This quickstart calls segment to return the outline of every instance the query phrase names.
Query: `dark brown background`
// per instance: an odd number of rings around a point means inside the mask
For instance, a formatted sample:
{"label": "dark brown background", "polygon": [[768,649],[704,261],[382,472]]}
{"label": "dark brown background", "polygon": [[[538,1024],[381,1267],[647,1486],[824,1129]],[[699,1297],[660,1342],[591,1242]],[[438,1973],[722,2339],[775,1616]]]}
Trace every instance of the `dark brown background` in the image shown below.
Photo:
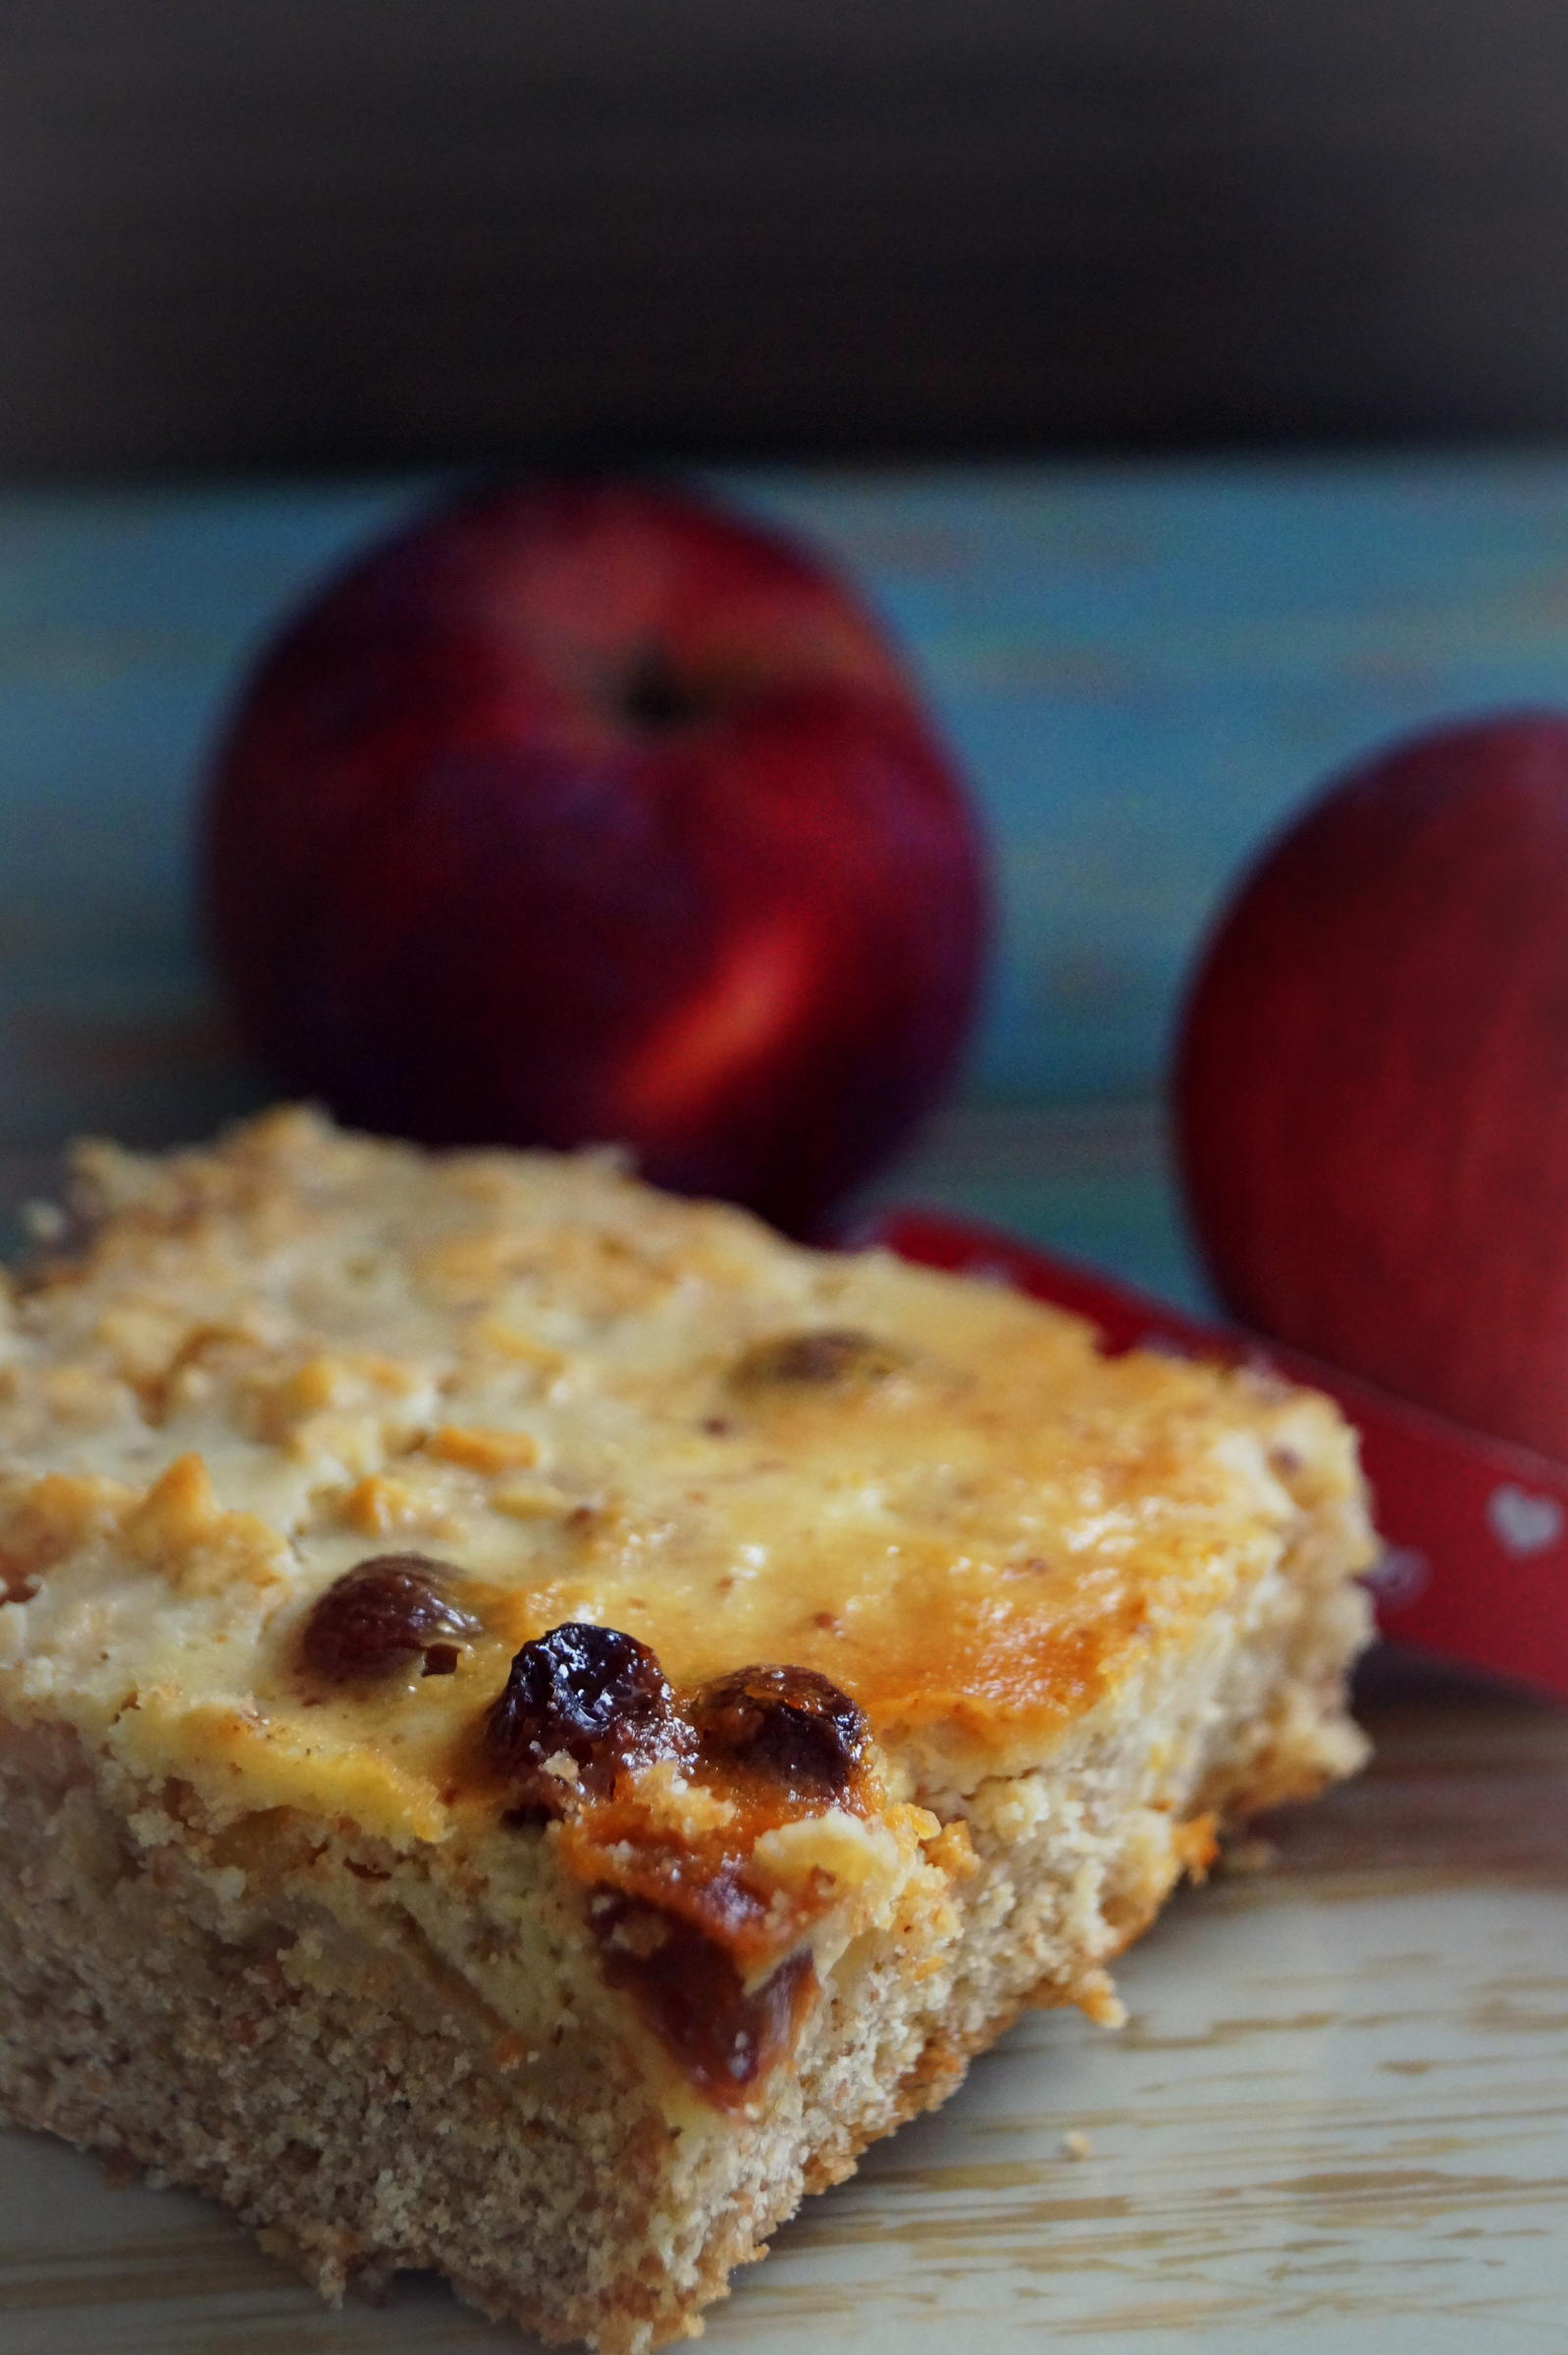
{"label": "dark brown background", "polygon": [[334,465],[569,450],[878,451],[1557,433],[1568,423],[1568,13],[1559,0],[0,0],[0,474]]}

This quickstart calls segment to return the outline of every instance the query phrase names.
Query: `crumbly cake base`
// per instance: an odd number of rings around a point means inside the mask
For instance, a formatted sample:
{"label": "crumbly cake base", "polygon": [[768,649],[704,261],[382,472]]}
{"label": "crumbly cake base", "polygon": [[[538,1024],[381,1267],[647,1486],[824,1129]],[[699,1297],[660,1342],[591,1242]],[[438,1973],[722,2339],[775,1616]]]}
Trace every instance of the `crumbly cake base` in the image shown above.
{"label": "crumbly cake base", "polygon": [[[410,1936],[373,1969],[293,1967],[300,1921],[270,1905],[265,1858],[247,1875],[215,1841],[187,1788],[142,1783],[90,1753],[65,1726],[0,1729],[0,1818],[7,1828],[0,1928],[0,2100],[12,2116],[220,2198],[331,2299],[402,2269],[436,2268],[485,2313],[627,2355],[701,2329],[701,2313],[807,2193],[847,2176],[867,2143],[940,2101],[1024,2006],[1068,2002],[1116,2017],[1105,1962],[1145,1926],[1181,1871],[1206,1860],[1212,1829],[1354,1768],[1362,1746],[1343,1715],[1342,1671],[1366,1625],[1333,1527],[1318,1525],[1254,1594],[1244,1626],[1223,1620],[1084,1720],[1055,1760],[1035,1772],[919,1796],[960,1832],[945,1844],[947,1871],[836,1968],[790,2067],[776,2072],[755,2117],[673,2121],[612,2032],[588,2078],[569,2060],[570,2040],[519,2067],[482,2002]],[[592,1958],[541,1948],[569,2004]],[[372,1863],[333,1865],[345,1910]]]}

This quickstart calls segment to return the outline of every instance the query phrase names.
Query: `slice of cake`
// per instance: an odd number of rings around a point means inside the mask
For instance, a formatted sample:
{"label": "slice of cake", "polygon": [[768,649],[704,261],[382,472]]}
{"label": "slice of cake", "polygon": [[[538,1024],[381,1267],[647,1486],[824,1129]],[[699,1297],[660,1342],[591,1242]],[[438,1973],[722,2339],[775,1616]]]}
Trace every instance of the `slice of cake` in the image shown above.
{"label": "slice of cake", "polygon": [[657,1196],[600,1156],[420,1155],[288,1111],[164,1161],[84,1151],[73,1216],[11,1292],[0,1359],[0,2099],[13,2116],[214,2194],[335,2298],[349,2279],[437,2267],[478,2307],[620,2353],[683,2334],[804,2194],[845,2176],[867,2142],[943,2098],[1023,2005],[1069,2003],[1117,2018],[1108,1962],[1213,1853],[1217,1827],[1354,1768],[1363,1747],[1343,1711],[1344,1669],[1365,1637],[1368,1526],[1351,1434],[1324,1398],[1183,1361],[1099,1352],[1089,1328],[1007,1292],[865,1256],[788,1246],[740,1212]]}

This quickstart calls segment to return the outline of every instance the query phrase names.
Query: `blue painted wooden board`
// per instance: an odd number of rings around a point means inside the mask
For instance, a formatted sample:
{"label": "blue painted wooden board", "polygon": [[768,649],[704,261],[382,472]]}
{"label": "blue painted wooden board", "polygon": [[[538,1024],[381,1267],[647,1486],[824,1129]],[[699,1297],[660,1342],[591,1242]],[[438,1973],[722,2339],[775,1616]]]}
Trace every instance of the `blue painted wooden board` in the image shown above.
{"label": "blue painted wooden board", "polygon": [[[856,571],[908,645],[981,800],[996,845],[1004,911],[998,962],[967,1091],[981,1113],[942,1144],[930,1184],[1156,1281],[1189,1288],[1153,1134],[1136,1170],[1051,1146],[1035,1176],[1015,1138],[1002,1169],[988,1163],[986,1110],[1147,1097],[1157,1090],[1175,1001],[1204,924],[1240,861],[1329,770],[1390,734],[1439,715],[1568,696],[1568,458],[1530,456],[1490,460],[936,470],[915,475],[729,474],[715,479],[732,497],[808,532]],[[0,1146],[40,1147],[84,1126],[152,1140],[200,1131],[260,1093],[218,1021],[191,926],[188,843],[203,752],[258,640],[321,573],[431,490],[403,483],[10,496],[0,515]]]}

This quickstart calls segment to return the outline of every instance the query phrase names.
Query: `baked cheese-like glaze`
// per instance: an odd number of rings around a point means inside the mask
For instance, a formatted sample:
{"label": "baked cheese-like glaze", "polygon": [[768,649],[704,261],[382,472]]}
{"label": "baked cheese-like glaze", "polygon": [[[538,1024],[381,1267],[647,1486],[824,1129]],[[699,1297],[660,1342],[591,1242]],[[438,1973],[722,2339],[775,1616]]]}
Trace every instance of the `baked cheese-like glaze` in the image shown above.
{"label": "baked cheese-like glaze", "polygon": [[[1334,1516],[1368,1553],[1352,1436],[1324,1399],[1163,1355],[1103,1356],[1088,1326],[1000,1288],[909,1267],[883,1254],[826,1255],[784,1243],[742,1212],[653,1193],[602,1155],[420,1154],[287,1109],[249,1124],[213,1149],[147,1161],[97,1146],[78,1157],[82,1215],[69,1251],[46,1248],[8,1297],[0,1376],[0,1691],[73,1721],[140,1769],[184,1775],[218,1806],[307,1806],[395,1839],[442,1840],[491,1795],[474,1772],[475,1733],[519,1646],[566,1620],[597,1621],[641,1639],[682,1688],[758,1660],[817,1669],[866,1711],[897,1792],[939,1770],[956,1789],[1037,1760],[1154,1651],[1183,1647],[1269,1577],[1308,1517]],[[298,1669],[300,1628],[321,1592],[366,1556],[414,1550],[454,1566],[482,1627],[446,1675],[400,1672],[365,1690],[314,1690]]]}

